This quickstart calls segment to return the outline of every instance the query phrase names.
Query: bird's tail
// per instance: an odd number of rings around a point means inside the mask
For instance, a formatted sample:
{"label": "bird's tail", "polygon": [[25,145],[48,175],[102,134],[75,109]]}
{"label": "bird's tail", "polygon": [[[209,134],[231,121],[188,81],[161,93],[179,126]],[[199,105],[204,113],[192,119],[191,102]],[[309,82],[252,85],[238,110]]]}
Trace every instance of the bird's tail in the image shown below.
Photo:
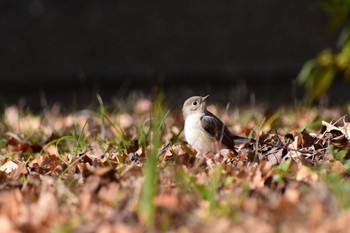
{"label": "bird's tail", "polygon": [[233,137],[232,135],[232,140],[233,140],[235,145],[238,145],[246,143],[254,143],[257,141],[254,139],[250,138],[242,137],[235,135]]}

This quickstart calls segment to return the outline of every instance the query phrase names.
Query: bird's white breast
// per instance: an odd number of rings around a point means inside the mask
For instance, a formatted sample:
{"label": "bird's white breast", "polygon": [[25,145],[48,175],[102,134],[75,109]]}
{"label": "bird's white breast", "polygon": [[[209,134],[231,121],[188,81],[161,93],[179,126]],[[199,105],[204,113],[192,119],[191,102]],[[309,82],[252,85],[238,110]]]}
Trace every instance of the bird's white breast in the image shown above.
{"label": "bird's white breast", "polygon": [[194,113],[186,117],[184,131],[185,137],[188,143],[195,149],[200,153],[201,153],[208,154],[206,153],[217,151],[217,147],[215,138],[211,137],[209,133],[204,129],[203,129],[200,121],[204,113]]}

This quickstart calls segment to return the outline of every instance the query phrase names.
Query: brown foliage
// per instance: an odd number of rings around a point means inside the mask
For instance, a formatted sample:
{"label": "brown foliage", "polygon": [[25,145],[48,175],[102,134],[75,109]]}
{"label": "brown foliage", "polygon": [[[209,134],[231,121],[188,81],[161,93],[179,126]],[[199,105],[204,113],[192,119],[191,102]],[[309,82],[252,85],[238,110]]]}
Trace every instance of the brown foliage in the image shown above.
{"label": "brown foliage", "polygon": [[[159,151],[159,179],[154,184],[160,186],[154,200],[155,220],[154,232],[337,232],[346,232],[350,214],[349,209],[341,209],[336,196],[322,179],[322,174],[335,174],[346,179],[347,171],[344,160],[335,160],[331,147],[341,150],[349,150],[350,124],[346,121],[335,124],[324,122],[321,131],[283,129],[278,133],[257,133],[260,143],[244,144],[237,148],[238,155],[228,150],[223,150],[199,159],[195,158],[196,152],[181,138],[181,124],[178,112],[167,117],[165,122],[167,131],[163,136],[164,145]],[[143,140],[139,140],[140,133],[136,129],[149,115],[152,104],[147,100],[139,100],[135,106],[133,114],[123,113],[117,116],[109,115],[110,123],[106,124],[99,118],[90,119],[85,113],[80,115],[56,116],[54,120],[47,116],[22,118],[14,106],[5,111],[5,119],[7,130],[6,141],[1,149],[0,184],[0,232],[146,232],[147,228],[138,209],[144,178],[144,166],[151,148],[149,142],[150,132]],[[79,143],[61,140],[59,135],[65,136],[73,127],[81,130],[83,137]],[[19,125],[25,126],[25,130],[43,133],[35,143],[20,133],[22,129]],[[284,117],[280,120],[285,127],[293,129],[308,121],[304,115],[299,120],[288,125],[288,121]],[[253,132],[250,121],[246,126],[233,126],[241,132]],[[143,124],[146,132],[149,126]],[[231,119],[226,115],[226,120]]]}

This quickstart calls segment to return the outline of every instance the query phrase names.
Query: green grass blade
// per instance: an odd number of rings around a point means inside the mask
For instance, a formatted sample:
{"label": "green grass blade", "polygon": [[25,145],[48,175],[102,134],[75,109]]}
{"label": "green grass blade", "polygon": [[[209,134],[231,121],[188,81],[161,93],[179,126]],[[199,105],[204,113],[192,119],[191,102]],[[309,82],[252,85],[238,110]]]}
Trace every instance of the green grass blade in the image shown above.
{"label": "green grass blade", "polygon": [[145,175],[145,180],[143,186],[141,197],[139,204],[139,208],[140,212],[146,223],[146,225],[149,229],[153,229],[155,218],[155,210],[154,199],[157,193],[158,189],[158,175],[159,171],[158,164],[158,149],[161,147],[162,129],[164,125],[164,114],[162,110],[162,98],[158,97],[155,102],[152,116],[151,125],[151,150],[149,154],[146,154]]}

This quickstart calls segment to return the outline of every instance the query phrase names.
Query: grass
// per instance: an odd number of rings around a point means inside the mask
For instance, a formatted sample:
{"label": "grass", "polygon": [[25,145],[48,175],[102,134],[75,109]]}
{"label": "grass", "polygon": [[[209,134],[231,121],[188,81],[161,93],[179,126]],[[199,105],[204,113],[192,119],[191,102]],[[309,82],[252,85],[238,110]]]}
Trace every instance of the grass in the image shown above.
{"label": "grass", "polygon": [[161,140],[162,138],[162,133],[164,126],[164,120],[165,116],[163,112],[162,105],[162,97],[159,96],[156,100],[154,104],[154,108],[151,117],[151,149],[148,155],[146,153],[145,173],[144,184],[143,183],[142,193],[139,204],[139,208],[141,213],[145,220],[148,229],[152,229],[154,227],[155,215],[155,208],[154,201],[156,194],[158,190],[158,179],[159,175],[158,156],[159,152],[158,151],[162,144]]}
{"label": "grass", "polygon": [[329,173],[331,174],[326,174],[321,176],[323,181],[325,182],[335,196],[338,202],[339,206],[343,209],[348,209],[350,206],[350,202],[349,198],[350,192],[350,184],[349,180],[345,179],[341,176],[335,174]]}

